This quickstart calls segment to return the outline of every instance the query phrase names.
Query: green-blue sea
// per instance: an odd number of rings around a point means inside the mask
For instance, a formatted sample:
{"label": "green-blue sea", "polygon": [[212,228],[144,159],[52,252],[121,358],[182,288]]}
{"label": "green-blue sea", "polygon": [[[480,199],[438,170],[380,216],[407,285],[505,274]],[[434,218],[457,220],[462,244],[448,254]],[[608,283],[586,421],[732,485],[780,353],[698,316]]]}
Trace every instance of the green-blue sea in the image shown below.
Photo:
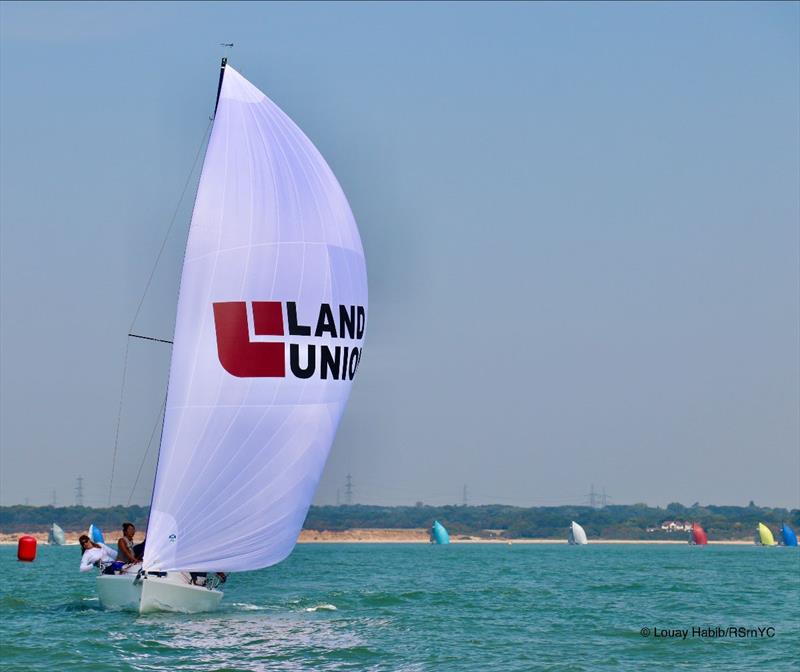
{"label": "green-blue sea", "polygon": [[428,546],[409,544],[303,544],[280,566],[230,577],[221,611],[205,615],[156,614],[143,616],[102,610],[95,596],[94,575],[78,574],[78,548],[40,546],[35,563],[17,563],[15,547],[0,547],[0,638],[3,670],[113,670],[503,670],[800,670],[800,555],[797,548],[743,546],[607,545],[597,543],[584,547],[542,544]]}

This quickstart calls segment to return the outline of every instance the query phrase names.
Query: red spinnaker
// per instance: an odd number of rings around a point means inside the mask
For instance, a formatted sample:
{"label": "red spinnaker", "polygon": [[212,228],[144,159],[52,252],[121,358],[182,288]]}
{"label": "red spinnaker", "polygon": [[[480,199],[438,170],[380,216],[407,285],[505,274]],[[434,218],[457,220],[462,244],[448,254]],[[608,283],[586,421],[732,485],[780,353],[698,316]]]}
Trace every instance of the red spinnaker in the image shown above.
{"label": "red spinnaker", "polygon": [[691,531],[692,542],[696,545],[706,545],[708,542],[707,535],[704,529],[697,523],[693,523]]}

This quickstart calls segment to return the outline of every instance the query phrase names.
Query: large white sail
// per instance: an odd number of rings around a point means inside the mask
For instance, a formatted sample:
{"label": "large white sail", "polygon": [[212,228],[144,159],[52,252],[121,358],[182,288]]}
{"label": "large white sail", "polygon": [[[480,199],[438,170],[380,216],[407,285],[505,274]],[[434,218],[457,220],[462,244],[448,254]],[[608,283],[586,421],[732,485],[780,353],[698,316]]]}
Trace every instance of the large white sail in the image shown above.
{"label": "large white sail", "polygon": [[143,567],[152,570],[238,571],[276,564],[291,552],[311,502],[360,362],[367,307],[367,279],[362,245],[349,205],[331,169],[307,137],[276,105],[229,65],[225,70],[191,224],[182,276],[165,419]]}

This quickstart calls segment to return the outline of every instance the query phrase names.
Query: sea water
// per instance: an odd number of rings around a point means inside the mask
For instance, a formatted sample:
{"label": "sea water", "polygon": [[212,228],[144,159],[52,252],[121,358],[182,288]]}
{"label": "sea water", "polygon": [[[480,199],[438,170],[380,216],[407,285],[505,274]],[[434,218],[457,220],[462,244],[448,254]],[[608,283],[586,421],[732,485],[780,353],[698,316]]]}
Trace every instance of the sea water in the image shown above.
{"label": "sea water", "polygon": [[517,543],[484,545],[304,544],[277,567],[231,576],[221,610],[203,615],[159,614],[143,615],[102,611],[95,596],[94,574],[78,574],[79,548],[40,546],[35,563],[17,563],[14,547],[0,547],[0,665],[7,670],[149,670],[573,670],[797,670],[800,653],[800,555],[797,548],[741,546],[614,545],[590,544],[584,547]]}

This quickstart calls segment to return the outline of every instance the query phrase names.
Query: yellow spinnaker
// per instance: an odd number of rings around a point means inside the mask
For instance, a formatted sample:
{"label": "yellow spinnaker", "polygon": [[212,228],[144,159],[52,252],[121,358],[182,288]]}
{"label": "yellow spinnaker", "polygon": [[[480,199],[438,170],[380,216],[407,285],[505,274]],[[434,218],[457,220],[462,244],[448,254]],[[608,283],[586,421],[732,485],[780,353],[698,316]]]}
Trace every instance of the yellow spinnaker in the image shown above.
{"label": "yellow spinnaker", "polygon": [[760,543],[765,546],[771,546],[776,545],[774,538],[772,533],[768,527],[762,523],[758,523],[758,534],[760,539]]}

